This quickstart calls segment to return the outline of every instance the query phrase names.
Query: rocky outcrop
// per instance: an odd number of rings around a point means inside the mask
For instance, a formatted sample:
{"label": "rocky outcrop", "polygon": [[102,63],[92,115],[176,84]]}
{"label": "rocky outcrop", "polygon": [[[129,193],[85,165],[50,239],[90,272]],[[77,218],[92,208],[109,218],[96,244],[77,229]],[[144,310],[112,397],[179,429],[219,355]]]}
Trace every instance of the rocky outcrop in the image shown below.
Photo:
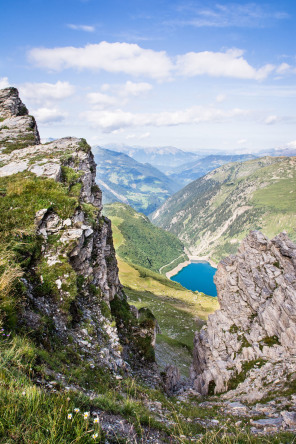
{"label": "rocky outcrop", "polygon": [[40,143],[40,138],[36,122],[33,116],[30,116],[26,107],[19,98],[18,90],[15,88],[6,88],[0,91],[0,144],[2,152],[9,152],[13,150]]}
{"label": "rocky outcrop", "polygon": [[[64,138],[48,144],[41,145],[34,118],[28,115],[27,108],[22,104],[14,87],[0,91],[0,102],[2,121],[2,133],[10,135],[0,141],[0,177],[3,181],[2,195],[8,197],[5,178],[9,176],[9,181],[15,185],[19,197],[25,191],[27,199],[30,191],[35,194],[32,199],[36,211],[30,221],[28,214],[23,215],[28,224],[20,230],[17,218],[11,228],[18,242],[19,237],[28,238],[34,247],[32,251],[25,251],[27,265],[22,266],[22,299],[19,305],[18,320],[18,327],[27,331],[49,350],[57,341],[87,362],[93,368],[97,366],[108,368],[115,372],[130,367],[123,359],[119,324],[110,304],[116,297],[116,308],[124,306],[124,312],[129,321],[128,331],[132,338],[132,329],[141,330],[137,320],[130,309],[118,278],[118,268],[113,245],[111,225],[110,221],[102,215],[102,194],[95,181],[96,167],[91,149],[84,139],[72,138]],[[29,124],[32,140],[23,143],[21,138],[26,136]],[[134,347],[133,351],[136,355],[139,348]],[[147,346],[153,341],[149,338]]]}
{"label": "rocky outcrop", "polygon": [[191,373],[195,388],[204,395],[229,391],[222,397],[230,399],[237,396],[248,401],[260,399],[270,392],[284,392],[295,383],[296,359],[296,245],[291,242],[286,234],[282,233],[270,241],[261,232],[253,231],[242,243],[237,254],[222,260],[218,266],[215,280],[221,309],[210,315],[206,327],[196,334],[194,348],[194,360]]}

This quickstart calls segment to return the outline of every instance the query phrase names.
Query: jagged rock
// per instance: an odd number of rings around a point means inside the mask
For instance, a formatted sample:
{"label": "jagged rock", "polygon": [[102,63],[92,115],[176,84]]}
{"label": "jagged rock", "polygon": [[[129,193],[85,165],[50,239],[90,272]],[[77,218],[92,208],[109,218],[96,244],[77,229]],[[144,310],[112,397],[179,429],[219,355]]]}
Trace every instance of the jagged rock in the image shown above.
{"label": "jagged rock", "polygon": [[163,379],[165,392],[168,394],[172,394],[173,393],[178,389],[180,382],[180,374],[179,370],[176,366],[170,365],[165,368]]}
{"label": "jagged rock", "polygon": [[[23,301],[19,318],[19,323],[29,330],[35,331],[40,341],[48,341],[45,320],[50,320],[51,329],[65,347],[70,345],[79,355],[93,366],[103,366],[115,372],[120,369],[127,370],[130,366],[122,359],[122,347],[120,343],[120,327],[113,324],[110,303],[115,297],[119,305],[124,304],[126,317],[133,318],[132,312],[129,308],[118,277],[118,270],[112,236],[111,222],[102,215],[102,193],[95,181],[96,175],[96,166],[92,152],[85,140],[71,137],[63,138],[47,144],[41,144],[35,119],[28,115],[28,110],[21,101],[15,88],[6,88],[0,92],[0,177],[10,176],[26,171],[28,177],[47,179],[57,191],[68,190],[66,197],[70,200],[76,199],[71,214],[66,213],[64,220],[55,208],[55,204],[51,201],[48,207],[38,209],[32,224],[41,243],[39,255],[34,266],[22,280],[27,293]],[[155,338],[156,321],[152,327],[147,323],[142,327],[137,325],[138,332],[143,336],[143,343],[146,347],[146,335],[148,331],[148,346]],[[130,345],[126,347],[131,347],[133,339],[130,333]],[[140,352],[134,346],[133,351]],[[73,187],[75,192],[71,194]]]}
{"label": "jagged rock", "polygon": [[0,118],[6,118],[19,116],[28,115],[28,111],[26,107],[22,102],[19,97],[18,90],[12,87],[10,87],[0,90]]}
{"label": "jagged rock", "polygon": [[240,400],[257,401],[269,392],[283,389],[288,378],[295,379],[296,358],[296,245],[291,242],[286,234],[282,233],[270,242],[261,232],[253,231],[242,243],[237,255],[228,257],[219,263],[215,279],[221,309],[209,316],[207,326],[196,334],[194,348],[194,359],[191,374],[196,389],[203,394],[212,394],[232,390],[222,396],[227,399],[240,396]]}
{"label": "jagged rock", "polygon": [[268,428],[272,430],[265,430],[267,431],[271,431],[275,430],[276,431],[282,424],[282,418],[278,417],[274,417],[276,418],[271,418],[255,420],[251,419],[249,423],[257,428],[264,428],[264,429],[268,427]]}
{"label": "jagged rock", "polygon": [[[37,126],[34,117],[29,115],[26,107],[19,98],[18,89],[10,87],[0,90],[0,144],[3,152],[38,144],[40,143],[40,138]],[[25,163],[10,166],[10,174],[14,174],[15,172],[24,171],[26,168]]]}
{"label": "jagged rock", "polygon": [[295,429],[296,427],[296,412],[282,411],[281,414],[282,420],[283,418],[284,427],[287,428],[291,428]]}

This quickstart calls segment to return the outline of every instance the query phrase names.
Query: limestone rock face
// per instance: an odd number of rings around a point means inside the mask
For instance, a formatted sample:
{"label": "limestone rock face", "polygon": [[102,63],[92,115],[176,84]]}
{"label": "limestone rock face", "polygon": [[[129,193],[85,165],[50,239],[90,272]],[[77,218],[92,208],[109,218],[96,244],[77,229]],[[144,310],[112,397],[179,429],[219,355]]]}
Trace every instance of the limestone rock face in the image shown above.
{"label": "limestone rock face", "polygon": [[0,90],[0,107],[1,105],[0,114],[0,118],[6,118],[20,116],[28,115],[28,111],[25,105],[24,105],[19,97],[18,90],[12,87],[9,87],[4,89]]}
{"label": "limestone rock face", "polygon": [[253,231],[242,243],[237,254],[229,257],[219,263],[215,278],[221,309],[209,316],[207,326],[196,334],[194,348],[194,360],[191,373],[196,389],[204,395],[228,391],[223,397],[230,398],[239,395],[241,399],[252,401],[258,399],[273,390],[284,390],[288,382],[294,379],[296,367],[296,245],[292,243],[286,234],[282,233],[270,241],[261,232]]}
{"label": "limestone rock face", "polygon": [[[19,323],[30,331],[35,331],[40,341],[48,341],[46,332],[49,324],[51,331],[65,346],[69,346],[93,366],[100,365],[115,371],[128,367],[122,357],[118,328],[112,320],[110,302],[116,297],[117,301],[124,302],[126,311],[130,311],[118,277],[118,270],[112,236],[111,222],[102,215],[102,194],[95,182],[96,166],[90,146],[82,139],[68,137],[46,144],[40,144],[39,134],[34,118],[28,115],[28,111],[21,101],[15,88],[6,88],[0,92],[0,130],[0,178],[9,178],[23,181],[30,180],[34,183],[40,178],[48,189],[53,188],[59,192],[67,193],[67,201],[75,201],[72,213],[63,218],[55,209],[55,201],[46,207],[40,206],[32,223],[40,250],[33,266],[29,269],[25,269],[22,279],[23,289],[25,295],[19,316]],[[32,135],[30,141],[26,136],[28,132]]]}
{"label": "limestone rock face", "polygon": [[9,152],[13,150],[40,143],[40,138],[36,122],[33,116],[30,116],[26,107],[19,97],[18,90],[15,88],[10,87],[0,90],[0,143],[2,152]]}

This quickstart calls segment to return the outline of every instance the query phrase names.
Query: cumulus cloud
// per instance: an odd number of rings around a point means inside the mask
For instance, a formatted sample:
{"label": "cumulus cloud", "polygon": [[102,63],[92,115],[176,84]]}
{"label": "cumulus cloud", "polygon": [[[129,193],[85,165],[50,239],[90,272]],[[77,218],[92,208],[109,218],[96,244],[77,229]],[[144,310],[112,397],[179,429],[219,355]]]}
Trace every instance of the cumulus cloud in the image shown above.
{"label": "cumulus cloud", "polygon": [[153,88],[151,84],[144,82],[137,82],[128,81],[122,85],[116,84],[114,85],[110,84],[106,84],[102,85],[101,90],[105,92],[109,92],[115,94],[112,96],[104,93],[98,92],[94,92],[87,94],[87,98],[90,104],[97,108],[102,108],[100,109],[108,108],[116,106],[121,106],[125,105],[128,101],[130,97],[136,97],[140,95],[144,94],[149,91]]}
{"label": "cumulus cloud", "polygon": [[0,78],[0,89],[3,89],[10,86],[8,79],[8,77],[2,77],[4,78]]}
{"label": "cumulus cloud", "polygon": [[35,117],[38,122],[46,124],[49,123],[56,123],[62,121],[67,117],[67,113],[61,111],[55,108],[49,108],[43,107],[45,108],[40,108],[34,111],[33,113]]}
{"label": "cumulus cloud", "polygon": [[75,91],[75,87],[68,82],[57,81],[55,84],[47,83],[25,83],[19,87],[20,93],[22,97],[28,100],[39,103],[43,103],[46,101],[51,101],[62,100],[73,95]]}
{"label": "cumulus cloud", "polygon": [[149,92],[153,87],[151,84],[145,82],[141,82],[137,83],[131,81],[127,81],[123,86],[120,92],[120,94],[128,96],[138,96],[145,93]]}
{"label": "cumulus cloud", "polygon": [[283,63],[277,67],[276,72],[276,73],[281,75],[290,74],[295,74],[296,72],[296,68],[294,67],[293,67],[287,63],[283,62],[285,63]]}
{"label": "cumulus cloud", "polygon": [[[138,44],[122,43],[109,43],[104,41],[97,44],[89,44],[83,47],[34,48],[29,53],[29,60],[39,67],[58,71],[69,68],[111,72],[112,73],[123,73],[135,76],[145,76],[158,80],[171,79],[173,73],[189,77],[201,75],[207,75],[215,77],[229,77],[243,79],[263,80],[277,67],[267,64],[257,69],[249,64],[247,60],[243,57],[244,51],[240,49],[231,49],[225,52],[214,52],[210,51],[194,52],[179,55],[175,58],[169,57],[165,51],[157,51],[141,48]],[[127,82],[125,90],[131,94],[138,94],[136,87],[150,89],[148,85],[140,84],[136,85],[132,82]],[[279,68],[283,70],[286,67]]]}
{"label": "cumulus cloud", "polygon": [[32,49],[29,53],[29,57],[31,61],[40,67],[58,71],[64,69],[70,68],[98,70],[103,70],[114,73],[126,73],[134,76],[145,75],[156,79],[160,79],[168,77],[172,69],[172,63],[170,59],[164,51],[157,51],[141,48],[138,44],[102,42],[98,44],[89,44],[84,47],[79,48],[75,47],[62,47],[50,49],[46,48],[38,48]]}
{"label": "cumulus cloud", "polygon": [[285,73],[291,69],[290,65],[286,63],[282,63],[281,66],[280,64],[276,70],[277,73],[280,74],[281,74]]}
{"label": "cumulus cloud", "polygon": [[109,95],[98,92],[95,92],[87,94],[87,98],[90,103],[96,107],[103,108],[113,106],[117,104],[118,104],[118,98],[110,96]]}
{"label": "cumulus cloud", "polygon": [[74,30],[79,30],[87,32],[93,32],[95,31],[95,27],[94,26],[86,25],[82,25],[68,24],[67,27]]}
{"label": "cumulus cloud", "polygon": [[195,53],[197,52],[191,52],[177,57],[177,72],[181,75],[191,77],[199,75],[208,75],[214,77],[230,77],[242,79],[249,79],[262,80],[268,76],[273,71],[275,67],[269,64],[257,69],[251,66],[243,57],[244,51],[239,49],[231,49],[225,52],[216,52],[206,51]]}
{"label": "cumulus cloud", "polygon": [[89,111],[84,113],[83,116],[92,126],[97,127],[106,132],[110,132],[122,128],[146,126],[154,126],[158,127],[167,126],[175,126],[183,124],[197,124],[203,122],[220,122],[228,119],[247,115],[248,111],[236,108],[228,111],[215,108],[208,108],[196,106],[184,110],[180,110],[173,112],[147,113],[139,114],[124,111],[120,109],[112,111],[105,110],[103,111]]}

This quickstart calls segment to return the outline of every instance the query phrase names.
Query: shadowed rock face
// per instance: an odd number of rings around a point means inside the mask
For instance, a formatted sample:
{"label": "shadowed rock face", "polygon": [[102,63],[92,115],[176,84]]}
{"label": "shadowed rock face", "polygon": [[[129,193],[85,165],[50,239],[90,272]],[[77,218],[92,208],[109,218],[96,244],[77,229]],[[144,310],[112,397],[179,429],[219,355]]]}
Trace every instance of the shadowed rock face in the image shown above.
{"label": "shadowed rock face", "polygon": [[241,395],[241,399],[252,400],[259,399],[275,388],[285,388],[286,378],[292,378],[296,368],[296,245],[291,242],[286,234],[282,233],[270,241],[261,232],[253,231],[242,243],[237,254],[220,261],[215,278],[221,309],[210,316],[206,327],[196,334],[194,348],[194,359],[191,373],[195,387],[201,394],[216,393],[232,390],[225,397]]}

